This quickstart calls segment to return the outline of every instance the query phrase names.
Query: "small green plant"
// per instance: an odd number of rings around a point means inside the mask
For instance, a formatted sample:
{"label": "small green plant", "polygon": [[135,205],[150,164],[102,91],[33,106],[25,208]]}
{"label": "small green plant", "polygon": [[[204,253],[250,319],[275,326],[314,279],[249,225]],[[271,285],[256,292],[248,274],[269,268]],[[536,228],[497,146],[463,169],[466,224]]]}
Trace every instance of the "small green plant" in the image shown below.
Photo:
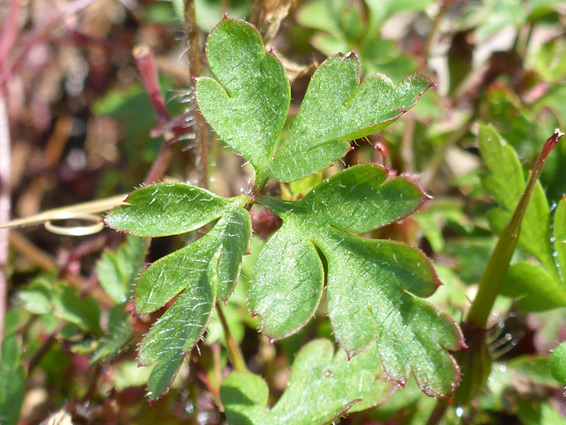
{"label": "small green plant", "polygon": [[156,262],[142,275],[134,291],[135,311],[139,314],[155,312],[176,296],[174,303],[154,325],[140,346],[140,361],[147,366],[157,362],[149,381],[149,397],[156,398],[168,388],[183,360],[204,333],[217,300],[226,301],[233,290],[251,235],[251,222],[248,210],[253,203],[267,208],[283,220],[283,226],[272,236],[257,259],[249,301],[252,313],[261,316],[261,329],[272,341],[289,336],[307,324],[318,308],[326,281],[329,314],[337,341],[351,358],[373,346],[387,377],[404,386],[412,372],[421,389],[430,396],[449,398],[459,381],[459,371],[450,353],[465,346],[458,326],[448,317],[419,298],[432,295],[439,284],[433,265],[421,251],[393,241],[363,239],[350,233],[362,234],[407,217],[425,201],[426,195],[414,183],[402,177],[388,179],[388,170],[376,165],[359,165],[345,170],[315,186],[301,201],[291,202],[260,194],[269,178],[284,182],[297,180],[323,169],[350,151],[348,140],[364,137],[390,124],[415,104],[432,83],[421,76],[409,77],[397,86],[379,74],[359,84],[359,62],[354,54],[336,55],[321,64],[312,77],[305,97],[287,137],[278,140],[289,109],[290,87],[282,65],[273,53],[266,53],[260,36],[253,26],[239,20],[225,18],[210,34],[207,44],[207,57],[215,78],[200,78],[197,82],[197,101],[202,114],[223,140],[251,163],[257,173],[254,193],[226,199],[194,186],[164,183],[141,188],[128,197],[125,205],[113,210],[105,220],[110,227],[140,236],[157,237],[190,232],[217,221],[205,236]]}
{"label": "small green plant", "polygon": [[[0,425],[47,423],[184,423],[244,425],[396,423],[400,425],[493,423],[562,424],[566,355],[563,338],[566,327],[566,145],[559,142],[564,121],[564,11],[560,1],[517,0],[473,2],[418,0],[194,0],[139,4],[132,13],[100,14],[100,8],[87,8],[76,22],[101,22],[95,30],[64,18],[90,3],[78,0],[50,18],[20,11],[28,7],[19,0],[10,0],[6,24],[0,24],[0,238]],[[189,62],[177,68],[171,49],[184,29]],[[49,233],[14,227],[44,222]],[[62,20],[66,27],[52,39],[51,28]],[[67,61],[54,60],[63,42]]]}

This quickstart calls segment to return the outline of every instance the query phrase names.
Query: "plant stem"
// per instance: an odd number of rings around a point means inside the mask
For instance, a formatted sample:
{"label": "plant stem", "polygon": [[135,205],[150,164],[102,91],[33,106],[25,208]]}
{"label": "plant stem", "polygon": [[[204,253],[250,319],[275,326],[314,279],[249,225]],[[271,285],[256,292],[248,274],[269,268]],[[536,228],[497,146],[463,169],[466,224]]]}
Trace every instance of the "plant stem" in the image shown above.
{"label": "plant stem", "polygon": [[229,328],[221,306],[219,301],[217,302],[216,307],[218,315],[224,330],[225,337],[226,343],[228,350],[228,355],[233,366],[236,371],[244,372],[248,370],[246,365],[242,354],[238,345],[234,339]]}
{"label": "plant stem", "polygon": [[[184,0],[185,14],[185,34],[188,47],[189,70],[193,95],[196,96],[196,79],[201,76],[200,34],[196,19],[194,0]],[[208,189],[208,143],[206,122],[195,104],[193,111],[195,118],[196,161],[199,186],[205,189]]]}
{"label": "plant stem", "polygon": [[31,376],[36,367],[38,366],[41,360],[47,353],[53,345],[55,343],[57,334],[61,331],[65,323],[62,319],[57,325],[55,329],[48,337],[30,359],[28,363],[28,368],[27,375]]}
{"label": "plant stem", "polygon": [[[491,369],[491,357],[488,350],[485,335],[487,322],[496,298],[500,291],[505,279],[510,264],[511,258],[516,248],[520,234],[521,224],[534,188],[540,177],[546,159],[560,138],[564,135],[560,130],[556,129],[552,136],[548,138],[535,164],[525,189],[513,214],[500,236],[480,282],[478,291],[462,327],[469,348],[465,351],[457,353],[457,359],[462,372],[462,380],[455,394],[456,403],[466,403],[479,392],[487,380]],[[429,425],[439,423],[448,407],[446,402],[439,400],[427,423]]]}
{"label": "plant stem", "polygon": [[[200,77],[201,73],[200,48],[200,35],[196,19],[194,0],[184,0],[185,12],[185,34],[188,45],[189,70],[192,83],[193,94],[196,96],[196,78]],[[199,110],[195,107],[193,112],[195,116],[195,137],[197,145],[196,156],[196,163],[199,186],[205,189],[208,189],[208,150],[207,129],[205,120]],[[236,371],[248,371],[242,354],[238,346],[231,333],[219,302],[217,302],[216,307],[223,329],[230,360]]]}
{"label": "plant stem", "polygon": [[549,154],[563,134],[557,129],[547,140],[535,164],[526,187],[512,217],[500,236],[479,285],[479,289],[468,314],[467,321],[479,328],[485,328],[490,313],[496,297],[499,293],[509,266],[510,261],[517,245],[522,221],[535,186],[540,177],[545,162]]}
{"label": "plant stem", "polygon": [[133,54],[139,74],[141,78],[152,105],[156,113],[159,127],[163,129],[163,142],[157,157],[152,164],[151,168],[145,178],[143,183],[148,184],[156,182],[164,175],[168,167],[172,157],[174,149],[175,136],[174,132],[166,129],[168,123],[171,119],[170,115],[166,108],[165,101],[160,88],[157,68],[154,57],[149,48],[145,45],[138,45],[133,50]]}

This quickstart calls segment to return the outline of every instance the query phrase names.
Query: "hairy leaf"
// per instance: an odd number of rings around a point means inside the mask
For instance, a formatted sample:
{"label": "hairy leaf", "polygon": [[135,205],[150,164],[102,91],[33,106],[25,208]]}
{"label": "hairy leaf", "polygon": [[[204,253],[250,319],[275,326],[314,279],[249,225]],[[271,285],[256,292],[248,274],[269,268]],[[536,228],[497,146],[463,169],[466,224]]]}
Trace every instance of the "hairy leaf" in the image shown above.
{"label": "hairy leaf", "polygon": [[339,54],[322,63],[313,76],[302,104],[287,139],[282,141],[275,152],[277,139],[287,116],[290,96],[289,85],[282,66],[272,53],[265,53],[261,38],[255,28],[240,20],[224,19],[210,34],[207,46],[207,55],[212,71],[217,79],[200,78],[197,83],[197,100],[202,113],[212,127],[233,149],[251,162],[257,173],[256,180],[262,184],[270,177],[283,182],[293,181],[309,175],[329,165],[344,155],[349,149],[349,140],[366,136],[387,126],[413,106],[432,83],[423,76],[411,76],[396,86],[384,75],[374,75],[359,85],[360,63],[355,54]]}
{"label": "hairy leaf", "polygon": [[218,135],[239,154],[249,160],[260,176],[265,172],[278,136],[286,120],[290,102],[290,86],[283,66],[272,52],[266,53],[261,36],[255,28],[244,21],[233,19],[225,19],[210,33],[207,43],[206,52],[210,68],[217,80],[205,77],[197,80],[197,99],[200,110]]}
{"label": "hairy leaf", "polygon": [[419,98],[431,85],[430,79],[420,76],[409,77],[396,87],[389,78],[379,74],[371,76],[359,85],[360,64],[356,54],[339,54],[330,58],[320,65],[312,78],[288,138],[283,141],[270,167],[270,173],[276,180],[284,182],[293,181],[311,174],[329,165],[347,153],[349,149],[348,141],[369,135],[387,126],[413,106]]}
{"label": "hairy leaf", "polygon": [[[260,196],[259,201],[283,219],[284,224],[265,247],[256,264],[256,278],[250,292],[250,305],[253,312],[261,315],[261,329],[272,339],[281,338],[299,330],[312,315],[317,306],[322,292],[320,259],[315,258],[315,246],[320,250],[328,265],[328,310],[336,339],[350,356],[362,352],[375,340],[385,373],[404,385],[412,371],[422,390],[430,395],[446,397],[452,393],[458,381],[459,370],[447,350],[457,350],[463,346],[461,333],[453,321],[417,297],[426,297],[434,293],[439,283],[434,270],[428,259],[418,250],[395,242],[363,239],[352,235],[346,231],[367,231],[403,218],[423,203],[424,195],[418,187],[404,178],[395,178],[385,182],[387,171],[375,165],[359,165],[351,168],[321,183],[300,201],[291,202]],[[273,263],[277,252],[283,261]]]}
{"label": "hairy leaf", "polygon": [[113,209],[105,219],[106,224],[113,229],[133,234],[138,236],[151,237],[169,236],[193,231],[221,217],[223,212],[228,208],[235,207],[247,202],[247,197],[227,198],[220,197],[206,190],[195,186],[179,183],[159,183],[138,189],[128,196],[125,201],[128,204]]}
{"label": "hairy leaf", "polygon": [[346,413],[363,410],[385,401],[396,385],[379,377],[382,374],[374,347],[349,362],[343,350],[335,353],[333,345],[326,339],[312,341],[301,350],[294,361],[289,382],[284,394],[271,410],[265,411],[269,393],[267,385],[259,376],[250,373],[234,372],[223,382],[221,389],[221,398],[226,410],[228,421],[231,425],[274,425],[278,424],[315,425],[328,423]]}
{"label": "hairy leaf", "polygon": [[240,273],[242,257],[246,254],[251,236],[251,217],[243,207],[250,201],[248,196],[225,199],[196,187],[180,184],[157,184],[137,190],[128,199],[129,205],[120,206],[108,215],[106,223],[120,230],[146,235],[169,235],[194,230],[217,219],[216,224],[207,234],[189,245],[158,260],[143,273],[134,290],[134,307],[138,314],[151,313],[161,308],[174,298],[172,305],[154,324],[140,345],[139,360],[144,365],[156,364],[149,378],[148,397],[155,399],[169,388],[186,354],[192,349],[203,334],[210,319],[216,299],[226,300],[232,291]]}

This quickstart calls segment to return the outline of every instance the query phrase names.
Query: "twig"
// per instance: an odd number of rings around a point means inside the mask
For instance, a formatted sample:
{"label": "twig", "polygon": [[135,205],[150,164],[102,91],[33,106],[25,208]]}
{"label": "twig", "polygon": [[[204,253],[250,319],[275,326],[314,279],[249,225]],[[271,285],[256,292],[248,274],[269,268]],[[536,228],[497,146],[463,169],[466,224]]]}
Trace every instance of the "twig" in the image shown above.
{"label": "twig", "polygon": [[[157,67],[154,57],[149,48],[145,45],[138,45],[133,50],[133,54],[140,77],[156,113],[159,127],[164,129],[171,118],[166,106],[165,101],[160,88]],[[153,183],[160,179],[165,173],[171,160],[174,149],[175,134],[171,131],[164,130],[163,135],[163,142],[159,152],[144,180],[144,184],[148,184]]]}
{"label": "twig", "polygon": [[50,349],[53,345],[55,343],[57,334],[60,332],[65,324],[65,321],[61,320],[58,323],[55,329],[48,337],[36,352],[32,356],[28,363],[28,376],[32,376],[31,375],[40,362],[41,360]]}
{"label": "twig", "polygon": [[219,301],[216,305],[218,315],[224,330],[225,339],[228,350],[228,355],[232,364],[236,371],[240,371],[242,372],[247,371],[247,367],[244,360],[243,356],[238,345],[234,339],[229,328],[221,306]]}
{"label": "twig", "polygon": [[[189,71],[191,79],[191,84],[194,96],[196,96],[196,78],[201,77],[201,69],[200,34],[196,19],[194,0],[184,0],[185,12],[185,35],[188,46]],[[208,188],[208,148],[207,127],[203,116],[195,105],[194,107],[195,123],[196,157],[196,164],[199,186],[206,189]]]}

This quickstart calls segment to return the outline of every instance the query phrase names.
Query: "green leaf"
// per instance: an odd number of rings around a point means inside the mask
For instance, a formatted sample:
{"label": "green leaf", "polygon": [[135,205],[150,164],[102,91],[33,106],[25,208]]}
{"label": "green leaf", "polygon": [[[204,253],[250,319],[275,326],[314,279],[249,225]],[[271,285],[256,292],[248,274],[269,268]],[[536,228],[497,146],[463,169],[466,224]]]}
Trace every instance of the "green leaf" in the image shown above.
{"label": "green leaf", "polygon": [[563,413],[550,403],[546,402],[525,401],[518,406],[517,416],[521,423],[528,425],[545,425],[549,424],[558,425],[566,425],[566,420],[563,415]]}
{"label": "green leaf", "polygon": [[145,235],[169,235],[194,230],[215,220],[219,219],[209,233],[189,245],[158,260],[143,273],[134,290],[134,303],[136,314],[151,313],[161,308],[174,298],[172,305],[154,324],[140,345],[139,358],[142,365],[156,364],[149,378],[148,395],[154,400],[169,388],[186,354],[192,349],[203,334],[210,319],[216,299],[227,300],[233,290],[240,273],[242,257],[246,254],[251,237],[251,217],[243,207],[251,200],[248,196],[226,199],[196,187],[180,184],[158,184],[143,188],[133,193],[128,199],[129,204],[117,208],[108,215],[107,222],[115,228]]}
{"label": "green leaf", "polygon": [[[489,211],[488,218],[491,225],[496,232],[500,233],[509,221],[519,201],[526,186],[526,179],[520,162],[512,147],[503,140],[497,131],[490,127],[483,125],[480,129],[480,152],[489,172],[482,177],[482,184],[484,188],[501,207]],[[544,191],[541,184],[537,182],[522,222],[521,231],[518,244],[521,249],[538,259],[550,274],[556,276],[556,269],[552,253],[552,248],[549,243],[550,237],[550,223],[549,208]]]}
{"label": "green leaf", "polygon": [[250,161],[257,173],[256,179],[261,187],[269,177],[282,182],[297,180],[326,167],[344,155],[349,149],[349,140],[366,136],[385,127],[411,108],[432,84],[426,77],[411,76],[396,86],[384,75],[374,75],[359,85],[360,64],[356,54],[339,54],[322,63],[313,76],[288,138],[281,142],[274,156],[277,139],[287,116],[290,98],[289,85],[283,67],[271,52],[266,54],[259,33],[250,25],[240,20],[224,19],[210,34],[207,46],[207,57],[212,71],[218,81],[210,78],[200,78],[197,82],[197,100],[203,115],[218,135],[238,153]]}
{"label": "green leaf", "polygon": [[244,21],[225,18],[210,34],[207,42],[206,53],[210,68],[217,80],[210,78],[199,78],[197,82],[197,101],[200,109],[208,122],[220,137],[238,153],[251,162],[260,177],[266,170],[278,136],[286,120],[290,102],[290,86],[283,66],[272,52],[266,53],[261,36],[255,28]]}
{"label": "green leaf", "polygon": [[89,363],[91,366],[103,359],[110,360],[115,357],[126,343],[130,340],[133,331],[133,327],[130,319],[131,315],[129,311],[125,311],[125,303],[114,306],[111,310],[108,321],[108,326],[106,336],[101,341]]}
{"label": "green leaf", "polygon": [[270,166],[270,175],[278,181],[287,182],[302,178],[328,166],[348,152],[350,140],[367,136],[386,127],[415,105],[419,98],[432,84],[429,79],[421,76],[411,76],[395,86],[388,77],[378,74],[369,77],[360,85],[360,62],[355,54],[337,54],[321,64],[311,79],[306,93],[288,138],[282,142]]}
{"label": "green leaf", "polygon": [[144,260],[148,246],[148,241],[128,234],[126,240],[116,251],[106,251],[102,254],[101,258],[96,267],[99,282],[101,286],[112,299],[115,303],[121,303],[126,301],[131,297],[133,288],[133,283],[142,269]]}
{"label": "green leaf", "polygon": [[[251,234],[251,220],[249,214],[244,209],[235,209],[228,212],[207,235],[179,250],[162,258],[149,267],[141,277],[134,291],[135,311],[140,314],[150,313],[159,309],[180,292],[188,286],[214,283],[217,287],[219,299],[226,300],[229,296],[238,277],[242,255],[245,255]],[[201,282],[204,275],[205,281]]]}
{"label": "green leaf", "polygon": [[100,311],[97,303],[91,296],[81,297],[71,288],[60,282],[54,282],[45,277],[39,277],[30,282],[27,287],[23,289],[17,294],[18,300],[23,308],[35,314],[46,314],[50,313],[61,319],[97,334],[101,332],[99,323],[100,319]]}
{"label": "green leaf", "polygon": [[563,282],[566,282],[566,198],[563,198],[558,204],[554,217],[554,246],[556,263],[560,270]]}
{"label": "green leaf", "polygon": [[551,372],[554,378],[562,385],[566,385],[566,342],[563,342],[555,348],[551,356],[550,361],[550,366]]}
{"label": "green leaf", "polygon": [[165,354],[152,370],[148,380],[148,388],[147,397],[153,400],[156,399],[168,390],[173,382],[184,359],[183,353],[171,351],[173,352]]}
{"label": "green leaf", "polygon": [[179,183],[159,183],[138,189],[126,198],[127,205],[114,208],[105,219],[106,224],[116,230],[130,233],[138,236],[151,237],[167,236],[190,232],[195,230],[219,218],[226,209],[233,207],[244,205],[249,198],[244,196],[229,199],[220,197],[206,190],[195,186]]}
{"label": "green leaf", "polygon": [[315,425],[328,423],[346,413],[363,410],[385,401],[395,386],[391,382],[379,378],[381,371],[375,348],[371,349],[349,361],[343,351],[334,352],[334,348],[330,341],[322,339],[313,341],[301,349],[294,362],[289,382],[284,394],[271,410],[267,411],[268,389],[266,382],[256,375],[244,372],[234,372],[226,378],[221,387],[221,400],[226,409],[228,421],[231,425],[273,425],[278,424]]}
{"label": "green leaf", "polygon": [[0,365],[0,423],[3,425],[17,425],[24,396],[26,383],[24,368],[21,363],[20,356],[21,348],[16,334],[6,334],[2,343],[0,356],[1,360]]}
{"label": "green leaf", "polygon": [[[160,396],[162,392],[166,390],[173,379],[186,353],[192,349],[204,332],[210,318],[216,297],[216,286],[208,281],[206,272],[201,274],[199,281],[193,283],[182,292],[171,306],[153,325],[141,344],[139,350],[139,360],[144,365],[149,365],[158,362],[157,370],[152,372],[155,388],[150,388],[149,397],[154,399]],[[169,379],[167,383],[162,382]]]}
{"label": "green leaf", "polygon": [[510,265],[501,294],[518,298],[516,306],[520,310],[524,312],[540,312],[562,307],[566,306],[566,284],[552,276],[541,267],[531,263],[526,262]]}
{"label": "green leaf", "polygon": [[324,284],[324,272],[322,262],[312,241],[304,239],[299,229],[286,222],[279,231],[271,238],[263,249],[257,261],[253,284],[250,293],[250,306],[253,312],[263,318],[261,325],[263,332],[272,337],[283,338],[294,333],[305,325],[313,316],[321,298]]}
{"label": "green leaf", "polygon": [[386,170],[374,165],[360,165],[349,169],[321,183],[300,201],[290,202],[268,197],[259,197],[258,201],[281,217],[284,223],[259,256],[255,272],[256,278],[250,292],[250,305],[253,312],[261,315],[261,327],[269,338],[278,339],[298,331],[312,315],[318,304],[322,292],[321,263],[315,256],[317,247],[328,263],[328,312],[337,340],[350,356],[362,352],[375,340],[385,373],[404,385],[412,371],[423,391],[430,395],[448,397],[453,391],[459,378],[458,368],[447,350],[457,350],[463,346],[461,334],[455,322],[418,298],[432,295],[439,284],[434,270],[428,259],[419,250],[391,241],[361,239],[345,231],[365,232],[405,217],[423,202],[424,194],[414,184],[403,178],[395,178],[385,182]]}

